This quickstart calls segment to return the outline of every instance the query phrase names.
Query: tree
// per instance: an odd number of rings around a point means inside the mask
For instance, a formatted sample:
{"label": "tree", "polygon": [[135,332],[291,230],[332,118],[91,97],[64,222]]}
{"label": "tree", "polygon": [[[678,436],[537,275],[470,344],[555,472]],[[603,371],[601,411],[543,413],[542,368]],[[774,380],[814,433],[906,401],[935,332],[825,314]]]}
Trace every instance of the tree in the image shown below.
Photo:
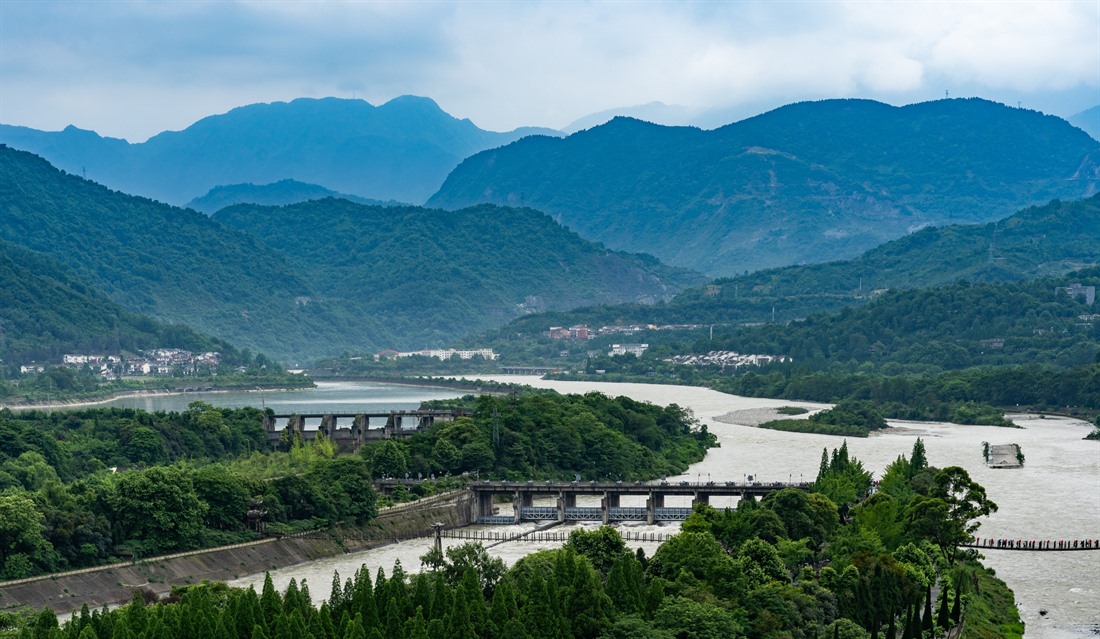
{"label": "tree", "polygon": [[0,493],[0,567],[3,571],[4,577],[11,579],[30,576],[30,572],[33,568],[29,561],[29,555],[48,543],[44,537],[43,515],[37,509],[33,500],[28,493],[15,489],[10,489]]}
{"label": "tree", "polygon": [[625,542],[616,530],[610,526],[602,526],[596,530],[590,531],[578,528],[570,532],[569,540],[566,546],[578,554],[587,557],[595,568],[602,574],[607,574],[611,568],[612,564],[627,553]]}
{"label": "tree", "polygon": [[981,524],[975,520],[998,510],[996,503],[988,499],[984,487],[972,480],[966,470],[960,467],[954,466],[943,469],[937,473],[930,493],[933,498],[941,500],[946,504],[946,536],[941,546],[950,563],[954,563],[959,545],[969,541]]}
{"label": "tree", "polygon": [[250,497],[243,483],[224,466],[216,463],[196,469],[191,475],[197,496],[207,505],[206,521],[210,527],[221,529],[237,529],[241,527],[248,509]]}
{"label": "tree", "polygon": [[178,467],[157,466],[143,471],[131,471],[121,475],[108,498],[116,520],[122,527],[128,539],[144,541],[159,549],[165,550],[191,547],[196,543],[202,530],[202,524],[207,508],[198,498],[189,474]]}

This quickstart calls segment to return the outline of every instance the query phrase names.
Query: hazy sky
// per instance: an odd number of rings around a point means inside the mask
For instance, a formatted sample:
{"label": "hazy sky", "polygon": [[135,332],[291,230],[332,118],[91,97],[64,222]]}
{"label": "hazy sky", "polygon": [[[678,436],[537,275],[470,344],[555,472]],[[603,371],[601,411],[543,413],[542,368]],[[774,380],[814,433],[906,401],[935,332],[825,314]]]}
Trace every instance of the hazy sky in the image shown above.
{"label": "hazy sky", "polygon": [[591,112],[655,101],[698,108],[724,108],[738,118],[792,101],[838,97],[866,97],[899,104],[950,96],[979,96],[1068,116],[1100,103],[1100,1],[1058,2],[794,2],[312,2],[96,1],[0,0],[0,122],[56,131],[70,124],[138,142],[161,130],[181,130],[199,118],[245,104],[324,96],[357,97],[378,104],[405,93],[432,97],[448,112],[495,131],[530,124],[560,128]]}

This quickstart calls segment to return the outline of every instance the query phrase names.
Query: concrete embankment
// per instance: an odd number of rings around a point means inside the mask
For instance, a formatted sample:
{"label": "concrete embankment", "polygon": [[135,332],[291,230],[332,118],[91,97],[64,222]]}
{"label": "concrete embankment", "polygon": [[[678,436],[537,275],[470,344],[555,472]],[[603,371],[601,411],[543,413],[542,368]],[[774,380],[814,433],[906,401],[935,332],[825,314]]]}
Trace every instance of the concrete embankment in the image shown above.
{"label": "concrete embankment", "polygon": [[49,607],[61,616],[77,610],[86,604],[92,608],[129,601],[135,589],[147,589],[161,595],[170,591],[173,586],[199,583],[203,580],[227,580],[386,544],[387,540],[423,534],[433,523],[442,522],[448,529],[471,524],[474,499],[467,491],[457,491],[382,510],[367,526],[347,531],[332,530],[330,535],[312,533],[158,557],[135,563],[124,563],[28,579],[0,583],[0,610],[10,610],[26,607],[37,609]]}

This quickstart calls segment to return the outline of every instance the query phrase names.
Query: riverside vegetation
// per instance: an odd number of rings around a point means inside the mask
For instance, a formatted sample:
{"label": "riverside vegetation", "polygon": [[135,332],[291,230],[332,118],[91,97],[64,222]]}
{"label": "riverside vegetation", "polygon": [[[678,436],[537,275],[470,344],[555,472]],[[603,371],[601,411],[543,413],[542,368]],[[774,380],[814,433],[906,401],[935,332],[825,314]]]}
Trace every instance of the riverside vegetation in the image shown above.
{"label": "riverside vegetation", "polygon": [[253,408],[226,409],[195,401],[182,413],[152,413],[129,409],[89,409],[61,412],[0,412],[0,579],[12,579],[158,554],[257,539],[258,533],[246,528],[246,514],[253,502],[262,501],[269,535],[347,524],[353,526],[368,523],[382,501],[371,488],[371,477],[417,475],[440,477],[394,498],[409,499],[461,484],[461,474],[511,478],[572,478],[576,472],[592,478],[648,479],[681,472],[702,458],[715,439],[686,410],[591,394],[580,396],[534,393],[505,398],[483,397],[469,400],[473,414],[403,440],[389,440],[362,448],[358,455],[340,454],[322,437],[309,446],[295,440],[270,442],[262,424],[265,413]]}
{"label": "riverside vegetation", "polygon": [[509,569],[474,543],[425,554],[422,572],[410,575],[398,562],[387,575],[381,568],[372,576],[365,566],[345,581],[335,573],[330,597],[318,606],[311,599],[308,583],[292,581],[284,593],[277,592],[268,576],[260,593],[213,582],[175,588],[169,597],[155,604],[136,593],[130,604],[114,609],[84,610],[62,625],[51,612],[5,615],[6,636],[31,639],[170,638],[313,639],[570,639],[720,639],[926,637],[961,625],[961,637],[1021,637],[1023,631],[1009,590],[957,546],[978,528],[974,518],[997,508],[961,468],[930,468],[919,439],[910,457],[901,456],[886,469],[879,490],[868,498],[871,477],[844,447],[826,453],[811,492],[787,488],[758,501],[745,500],[733,511],[699,505],[680,530],[651,556],[630,552],[614,528],[572,531],[566,547],[529,554]]}

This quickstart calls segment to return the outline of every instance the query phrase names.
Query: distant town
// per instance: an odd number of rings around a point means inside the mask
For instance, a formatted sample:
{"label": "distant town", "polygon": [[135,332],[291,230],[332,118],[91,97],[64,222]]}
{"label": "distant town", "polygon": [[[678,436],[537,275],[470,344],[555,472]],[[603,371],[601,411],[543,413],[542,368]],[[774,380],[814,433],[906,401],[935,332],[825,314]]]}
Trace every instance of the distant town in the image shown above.
{"label": "distant town", "polygon": [[[112,380],[125,376],[216,375],[221,362],[221,354],[217,352],[194,353],[181,349],[153,349],[132,355],[67,354],[62,357],[61,365],[74,369],[89,368],[96,374],[105,380]],[[25,374],[41,373],[49,366],[58,365],[54,363],[33,363],[20,366],[20,373]]]}

